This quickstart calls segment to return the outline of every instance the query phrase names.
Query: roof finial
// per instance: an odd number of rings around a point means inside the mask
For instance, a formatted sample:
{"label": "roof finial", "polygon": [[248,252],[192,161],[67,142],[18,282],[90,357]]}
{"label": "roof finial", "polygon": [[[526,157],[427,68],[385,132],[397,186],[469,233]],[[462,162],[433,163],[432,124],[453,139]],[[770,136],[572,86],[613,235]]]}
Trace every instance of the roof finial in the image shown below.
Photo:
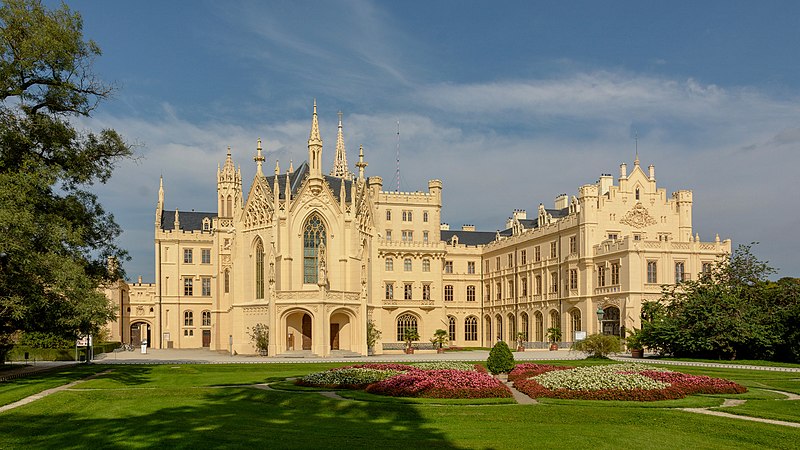
{"label": "roof finial", "polygon": [[359,154],[359,160],[357,164],[356,162],[356,167],[358,168],[359,172],[359,180],[363,180],[364,176],[364,170],[367,166],[369,164],[364,161],[363,145],[360,145]]}
{"label": "roof finial", "polygon": [[275,175],[279,175],[280,172],[279,161],[280,160],[276,159],[275,174]]}
{"label": "roof finial", "polygon": [[290,165],[288,171],[289,173],[293,173],[294,171],[293,165],[293,161],[294,160],[290,159]]}
{"label": "roof finial", "polygon": [[262,143],[260,138],[258,138],[257,145],[257,155],[258,156],[254,157],[254,160],[257,164],[257,175],[259,176],[263,176],[262,171],[262,164],[265,160],[265,159],[262,155]]}
{"label": "roof finial", "polygon": [[338,115],[338,128],[336,152],[333,167],[330,173],[331,176],[333,176],[345,179],[352,179],[352,175],[349,171],[346,158],[346,153],[343,136],[342,117],[343,113],[339,110]]}
{"label": "roof finial", "polygon": [[639,165],[640,161],[639,162],[638,147],[638,131],[635,131],[635,158],[634,165],[637,166]]}

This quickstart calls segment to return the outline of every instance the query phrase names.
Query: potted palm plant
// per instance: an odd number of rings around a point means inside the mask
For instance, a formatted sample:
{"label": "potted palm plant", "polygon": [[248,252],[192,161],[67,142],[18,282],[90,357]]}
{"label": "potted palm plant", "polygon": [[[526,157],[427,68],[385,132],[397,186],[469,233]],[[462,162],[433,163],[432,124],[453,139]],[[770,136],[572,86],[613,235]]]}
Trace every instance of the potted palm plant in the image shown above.
{"label": "potted palm plant", "polygon": [[558,350],[558,342],[561,342],[562,336],[561,329],[558,327],[552,327],[547,329],[547,333],[548,339],[550,343],[550,351]]}
{"label": "potted palm plant", "polygon": [[432,343],[437,350],[437,353],[444,353],[443,344],[448,342],[448,332],[442,329],[437,329],[434,334],[433,338],[430,339]]}
{"label": "potted palm plant", "polygon": [[419,334],[416,328],[409,328],[404,329],[403,339],[404,338],[406,348],[405,349],[405,353],[410,354],[414,354],[414,349],[412,345],[413,341],[418,341],[420,338]]}
{"label": "potted palm plant", "polygon": [[643,341],[642,343],[643,334],[641,329],[632,328],[627,330],[628,336],[625,341],[626,346],[631,352],[631,357],[636,358],[644,358]]}
{"label": "potted palm plant", "polygon": [[522,332],[518,332],[516,337],[517,345],[517,352],[524,352],[525,350],[524,344],[525,342],[525,334]]}

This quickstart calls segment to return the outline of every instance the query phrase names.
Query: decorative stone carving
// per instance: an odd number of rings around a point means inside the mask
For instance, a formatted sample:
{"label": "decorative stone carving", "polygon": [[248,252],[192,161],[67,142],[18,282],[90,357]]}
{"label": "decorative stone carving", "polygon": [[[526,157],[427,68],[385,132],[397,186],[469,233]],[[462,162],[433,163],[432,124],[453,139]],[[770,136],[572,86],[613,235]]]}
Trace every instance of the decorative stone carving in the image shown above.
{"label": "decorative stone carving", "polygon": [[641,202],[637,202],[635,206],[620,220],[620,223],[626,224],[635,228],[644,228],[651,225],[655,225],[657,222],[648,212]]}

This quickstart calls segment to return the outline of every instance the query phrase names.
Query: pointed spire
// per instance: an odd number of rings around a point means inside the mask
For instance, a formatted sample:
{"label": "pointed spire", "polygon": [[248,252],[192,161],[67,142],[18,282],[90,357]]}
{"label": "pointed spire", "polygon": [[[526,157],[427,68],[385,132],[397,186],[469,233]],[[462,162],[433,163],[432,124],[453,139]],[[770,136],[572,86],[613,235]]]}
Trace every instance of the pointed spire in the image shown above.
{"label": "pointed spire", "polygon": [[363,145],[360,145],[359,152],[359,160],[356,166],[358,168],[359,172],[359,180],[363,180],[364,178],[364,169],[369,165],[364,160]]}
{"label": "pointed spire", "polygon": [[636,132],[635,135],[635,159],[634,164],[635,166],[639,166],[640,162],[639,160],[638,147],[638,132]]}
{"label": "pointed spire", "polygon": [[176,231],[180,230],[180,224],[179,213],[177,209],[175,211],[175,216],[173,226],[174,231]]}
{"label": "pointed spire", "polygon": [[338,111],[338,128],[336,152],[333,167],[329,175],[345,179],[352,179],[352,174],[349,170],[347,164],[346,153],[343,135],[342,118],[342,112]]}
{"label": "pointed spire", "polygon": [[163,174],[160,178],[160,183],[158,197],[158,205],[159,209],[163,209],[164,201],[164,195],[163,178]]}
{"label": "pointed spire", "polygon": [[255,162],[256,160],[257,166],[257,176],[263,176],[262,169],[262,164],[265,160],[265,159],[262,155],[262,145],[261,140],[262,139],[258,138],[257,145],[257,155],[254,159]]}
{"label": "pointed spire", "polygon": [[308,143],[308,150],[309,154],[308,158],[309,164],[309,177],[317,179],[322,178],[321,163],[321,155],[323,143],[320,136],[317,112],[316,100],[314,100],[311,131]]}
{"label": "pointed spire", "polygon": [[279,161],[276,159],[275,171],[274,172],[276,176],[280,174],[280,172]]}
{"label": "pointed spire", "polygon": [[290,159],[290,165],[288,171],[289,173],[293,173],[294,171],[293,165],[293,161],[294,160]]}
{"label": "pointed spire", "polygon": [[[291,200],[291,187],[290,172],[287,171],[286,175],[285,190],[285,200],[287,203],[287,206]],[[287,207],[287,212],[288,210],[288,205]]]}

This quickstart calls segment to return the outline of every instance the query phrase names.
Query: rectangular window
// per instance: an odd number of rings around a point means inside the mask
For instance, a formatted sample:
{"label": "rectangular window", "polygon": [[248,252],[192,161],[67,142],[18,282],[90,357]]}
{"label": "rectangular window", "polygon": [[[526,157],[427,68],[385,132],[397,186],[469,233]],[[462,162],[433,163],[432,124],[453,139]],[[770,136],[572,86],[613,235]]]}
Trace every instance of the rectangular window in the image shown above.
{"label": "rectangular window", "polygon": [[496,270],[500,270],[500,256],[496,257]]}
{"label": "rectangular window", "polygon": [[391,241],[392,239],[392,230],[386,230],[385,232],[385,236],[387,241]]}
{"label": "rectangular window", "polygon": [[412,211],[408,210],[404,210],[402,213],[402,221],[405,222],[411,222],[412,220]]}
{"label": "rectangular window", "polygon": [[429,212],[425,211],[423,213],[423,222],[427,223],[428,221],[428,213]]}
{"label": "rectangular window", "polygon": [[558,291],[558,273],[556,272],[551,272],[551,293],[557,293]]}
{"label": "rectangular window", "polygon": [[393,258],[389,257],[388,256],[385,260],[385,270],[388,271],[393,271]]}
{"label": "rectangular window", "polygon": [[528,286],[527,279],[526,277],[522,277],[520,281],[521,289],[522,293],[520,294],[524,297],[527,297],[528,293]]}
{"label": "rectangular window", "polygon": [[185,311],[184,314],[184,326],[193,326],[193,312],[191,311]]}
{"label": "rectangular window", "polygon": [[675,282],[676,284],[684,281],[685,279],[685,269],[684,262],[676,262],[675,265]]}
{"label": "rectangular window", "polygon": [[403,230],[402,233],[402,241],[406,242],[410,242],[413,241],[413,231],[411,230]]}
{"label": "rectangular window", "polygon": [[533,292],[537,295],[541,295],[542,293],[542,276],[538,274],[535,278],[535,292]]}
{"label": "rectangular window", "polygon": [[557,255],[557,243],[554,241],[550,243],[550,256],[551,258],[555,258]]}
{"label": "rectangular window", "polygon": [[620,284],[620,267],[619,263],[612,263],[611,266],[611,283],[612,285],[616,285]]}
{"label": "rectangular window", "polygon": [[535,262],[539,262],[541,259],[541,251],[540,246],[536,246],[534,250],[534,260]]}
{"label": "rectangular window", "polygon": [[570,269],[570,289],[574,290],[578,288],[578,270],[576,269]]}
{"label": "rectangular window", "polygon": [[485,273],[489,273],[489,270],[490,264],[489,260],[485,260],[484,263],[484,271]]}
{"label": "rectangular window", "polygon": [[647,283],[653,284],[657,283],[657,261],[647,261]]}
{"label": "rectangular window", "polygon": [[431,299],[431,285],[429,284],[423,284],[422,288],[422,299],[426,301],[432,300]]}
{"label": "rectangular window", "polygon": [[608,239],[611,240],[617,240],[618,236],[618,234],[616,233],[609,233],[608,235]]}
{"label": "rectangular window", "polygon": [[508,254],[507,257],[508,266],[509,268],[513,267],[513,254]]}
{"label": "rectangular window", "polygon": [[569,239],[569,250],[570,254],[573,254],[577,253],[577,241],[576,236],[571,236]]}
{"label": "rectangular window", "polygon": [[476,290],[474,285],[468,285],[467,288],[467,293],[466,300],[474,302],[476,299]]}
{"label": "rectangular window", "polygon": [[452,285],[445,285],[444,288],[444,301],[446,301],[450,302],[454,300],[454,289]]}
{"label": "rectangular window", "polygon": [[209,277],[203,277],[202,279],[201,277],[202,285],[201,283],[202,292],[202,296],[211,296],[211,278]]}
{"label": "rectangular window", "polygon": [[184,296],[192,296],[193,294],[193,278],[191,277],[185,277],[184,280]]}
{"label": "rectangular window", "polygon": [[229,270],[225,270],[224,275],[224,293],[229,293],[230,291],[230,272]]}
{"label": "rectangular window", "polygon": [[410,283],[405,283],[404,286],[404,299],[407,300],[412,300],[412,284]]}
{"label": "rectangular window", "polygon": [[385,286],[385,300],[389,300],[393,299],[393,283],[386,283]]}
{"label": "rectangular window", "polygon": [[597,266],[597,283],[599,287],[603,287],[606,285],[605,266],[604,264],[601,264]]}
{"label": "rectangular window", "polygon": [[190,249],[184,249],[184,263],[189,264],[193,263],[193,253],[192,249],[188,248]]}
{"label": "rectangular window", "polygon": [[453,262],[451,261],[445,261],[444,264],[444,273],[448,274],[452,274],[453,272]]}
{"label": "rectangular window", "polygon": [[423,259],[422,264],[422,268],[423,272],[430,272],[430,260],[428,259]]}
{"label": "rectangular window", "polygon": [[210,264],[211,262],[211,249],[201,249],[201,263],[204,264]]}
{"label": "rectangular window", "polygon": [[386,219],[387,221],[391,221],[392,217],[391,210],[386,210]]}
{"label": "rectangular window", "polygon": [[404,271],[408,272],[412,271],[412,261],[410,258],[406,258],[405,260],[404,258]]}
{"label": "rectangular window", "polygon": [[707,262],[703,262],[702,265],[702,274],[703,274],[707,275],[711,273],[712,269],[712,263]]}
{"label": "rectangular window", "polygon": [[497,300],[501,300],[502,298],[502,289],[501,284],[502,283],[498,282],[496,284],[496,298]]}
{"label": "rectangular window", "polygon": [[471,261],[470,261],[468,262],[467,263],[467,269],[468,267],[467,273],[470,274],[475,274],[475,262]]}
{"label": "rectangular window", "polygon": [[520,254],[521,264],[523,265],[527,264],[527,251],[522,249]]}
{"label": "rectangular window", "polygon": [[514,285],[513,281],[508,281],[508,285],[507,296],[510,298],[514,297],[515,292],[514,291]]}
{"label": "rectangular window", "polygon": [[211,326],[211,312],[209,311],[203,311],[202,314],[202,326]]}
{"label": "rectangular window", "polygon": [[427,231],[423,231],[423,242],[427,243],[429,239],[429,232]]}

